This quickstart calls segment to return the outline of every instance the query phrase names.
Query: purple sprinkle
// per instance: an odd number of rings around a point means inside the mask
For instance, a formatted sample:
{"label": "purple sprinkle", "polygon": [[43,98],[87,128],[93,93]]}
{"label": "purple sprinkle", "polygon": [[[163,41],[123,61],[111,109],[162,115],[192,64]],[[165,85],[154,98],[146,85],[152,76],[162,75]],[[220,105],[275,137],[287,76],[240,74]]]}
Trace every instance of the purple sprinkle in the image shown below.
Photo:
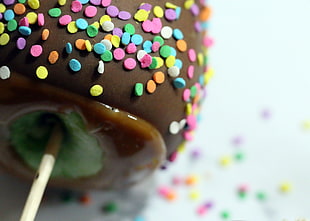
{"label": "purple sprinkle", "polygon": [[111,17],[117,17],[119,13],[119,9],[115,6],[111,5],[112,6],[108,6],[106,10],[107,14]]}
{"label": "purple sprinkle", "polygon": [[198,158],[200,157],[202,153],[201,154],[201,150],[197,149],[196,149],[194,150],[193,150],[191,154],[193,158],[197,159]]}
{"label": "purple sprinkle", "polygon": [[3,17],[3,14],[1,12],[0,15],[0,21]]}
{"label": "purple sprinkle", "polygon": [[15,0],[3,0],[3,3],[6,5],[11,5],[15,3]]}
{"label": "purple sprinkle", "polygon": [[120,37],[121,38],[123,34],[123,33],[122,29],[118,28],[114,28],[112,32],[113,35],[116,35]]}
{"label": "purple sprinkle", "polygon": [[204,206],[207,208],[212,208],[213,206],[213,202],[209,201],[211,202],[207,202]]}
{"label": "purple sprinkle", "polygon": [[118,18],[122,20],[129,20],[131,18],[131,14],[129,12],[125,11],[120,11],[118,15]]}
{"label": "purple sprinkle", "polygon": [[170,21],[171,21],[175,20],[177,16],[175,10],[171,9],[167,9],[166,11],[165,9],[165,18]]}
{"label": "purple sprinkle", "polygon": [[233,139],[232,141],[233,145],[238,146],[240,146],[243,142],[243,138],[240,136],[238,136],[234,138]]}
{"label": "purple sprinkle", "polygon": [[263,109],[265,110],[262,110],[261,115],[263,119],[269,119],[271,116],[271,111],[267,109]]}
{"label": "purple sprinkle", "polygon": [[26,44],[26,39],[22,37],[21,37],[17,39],[16,44],[16,45],[19,50],[23,50],[25,48]]}
{"label": "purple sprinkle", "polygon": [[147,11],[150,11],[152,9],[152,5],[147,3],[143,3],[145,4],[141,4],[139,7],[139,9],[143,9]]}
{"label": "purple sprinkle", "polygon": [[192,13],[194,16],[198,16],[200,11],[198,5],[197,4],[193,4],[191,8],[190,9]]}
{"label": "purple sprinkle", "polygon": [[101,4],[101,0],[90,0],[90,3],[97,6]]}
{"label": "purple sprinkle", "polygon": [[201,25],[199,21],[196,21],[194,25],[196,32],[201,32],[201,29],[202,31]]}

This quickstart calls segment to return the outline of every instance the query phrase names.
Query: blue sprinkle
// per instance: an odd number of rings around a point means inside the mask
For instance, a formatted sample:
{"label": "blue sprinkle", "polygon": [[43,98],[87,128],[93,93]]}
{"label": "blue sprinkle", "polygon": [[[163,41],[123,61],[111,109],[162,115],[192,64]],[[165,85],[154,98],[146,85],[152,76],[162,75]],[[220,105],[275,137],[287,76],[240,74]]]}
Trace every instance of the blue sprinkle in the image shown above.
{"label": "blue sprinkle", "polygon": [[71,54],[73,49],[72,46],[72,44],[68,42],[69,43],[66,43],[65,49],[68,54]]}
{"label": "blue sprinkle", "polygon": [[83,4],[87,4],[89,1],[90,0],[77,0]]}
{"label": "blue sprinkle", "polygon": [[204,30],[208,29],[209,25],[209,23],[207,22],[201,22],[200,25],[203,30]]}
{"label": "blue sprinkle", "polygon": [[141,45],[143,41],[143,37],[142,36],[138,34],[134,34],[133,36],[132,34],[131,41],[131,42],[135,44],[136,45]]}
{"label": "blue sprinkle", "polygon": [[84,30],[87,29],[88,25],[88,24],[87,20],[83,19],[84,18],[80,18],[76,20],[76,24],[77,28],[82,29],[80,30]]}
{"label": "blue sprinkle", "polygon": [[148,40],[143,43],[143,47],[144,51],[148,52],[146,53],[151,53],[152,51],[152,42]]}
{"label": "blue sprinkle", "polygon": [[181,7],[177,7],[175,10],[176,14],[176,19],[179,19],[180,17],[181,11]]}
{"label": "blue sprinkle", "polygon": [[128,45],[130,42],[131,36],[128,32],[124,32],[121,38],[121,43],[124,45]]}
{"label": "blue sprinkle", "polygon": [[176,66],[180,69],[182,69],[183,65],[183,64],[182,60],[178,59],[176,59],[175,62],[174,66],[175,65]]}
{"label": "blue sprinkle", "polygon": [[179,88],[184,88],[186,85],[186,83],[184,79],[180,77],[176,78],[173,82],[174,87]]}
{"label": "blue sprinkle", "polygon": [[199,76],[199,80],[198,80],[200,85],[204,85],[204,77],[205,76],[201,75]]}
{"label": "blue sprinkle", "polygon": [[20,26],[18,29],[18,30],[20,33],[21,34],[25,36],[27,36],[31,35],[32,31],[31,28],[30,28],[26,26]]}
{"label": "blue sprinkle", "polygon": [[173,32],[173,37],[177,40],[183,39],[184,37],[184,36],[181,30],[179,29],[174,29]]}
{"label": "blue sprinkle", "polygon": [[81,70],[81,64],[78,60],[74,59],[71,59],[69,62],[69,66],[72,71],[77,72]]}
{"label": "blue sprinkle", "polygon": [[139,216],[138,216],[134,218],[134,221],[145,221],[145,219],[143,217]]}
{"label": "blue sprinkle", "polygon": [[177,56],[177,53],[175,48],[173,47],[171,47],[170,54],[171,55],[175,57]]}
{"label": "blue sprinkle", "polygon": [[106,50],[106,46],[104,44],[100,43],[96,43],[94,46],[94,52],[100,55],[104,53]]}
{"label": "blue sprinkle", "polygon": [[13,10],[11,9],[9,9],[5,11],[4,14],[4,19],[7,21],[11,20],[15,18],[15,14]]}

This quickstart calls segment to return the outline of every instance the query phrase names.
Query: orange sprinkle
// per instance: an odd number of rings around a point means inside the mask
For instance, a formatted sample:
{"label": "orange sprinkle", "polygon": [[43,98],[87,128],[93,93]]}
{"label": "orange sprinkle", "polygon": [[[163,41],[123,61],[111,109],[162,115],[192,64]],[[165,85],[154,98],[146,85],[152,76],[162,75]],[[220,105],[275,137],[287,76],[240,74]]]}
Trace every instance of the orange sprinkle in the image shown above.
{"label": "orange sprinkle", "polygon": [[204,7],[201,11],[199,17],[200,20],[203,21],[207,21],[210,17],[211,13],[211,9],[208,7]]}
{"label": "orange sprinkle", "polygon": [[56,51],[51,51],[48,57],[48,59],[50,63],[51,64],[55,64],[57,61],[59,57],[59,53]]}
{"label": "orange sprinkle", "polygon": [[112,34],[108,34],[103,38],[110,41],[111,41],[111,39],[113,35]]}
{"label": "orange sprinkle", "polygon": [[176,42],[176,46],[179,51],[184,52],[187,50],[187,44],[185,40],[181,39]]}
{"label": "orange sprinkle", "polygon": [[188,175],[190,176],[186,177],[185,181],[186,185],[190,186],[194,185],[198,183],[198,177],[194,175]]}
{"label": "orange sprinkle", "polygon": [[49,29],[44,29],[42,32],[41,37],[43,41],[44,39],[44,41],[48,39],[50,31],[49,33]]}
{"label": "orange sprinkle", "polygon": [[155,81],[151,80],[150,79],[147,83],[146,88],[147,92],[152,93],[154,93],[156,89],[156,85]]}
{"label": "orange sprinkle", "polygon": [[15,4],[13,9],[15,13],[15,14],[20,15],[24,14],[26,10],[26,9],[25,5],[21,3],[16,3],[18,4]]}
{"label": "orange sprinkle", "polygon": [[169,194],[168,192],[166,196],[167,200],[172,201],[173,201],[177,198],[177,194],[173,191],[169,191]]}
{"label": "orange sprinkle", "polygon": [[80,203],[84,205],[89,205],[91,202],[91,197],[89,195],[85,194],[86,195],[82,195],[79,199]]}
{"label": "orange sprinkle", "polygon": [[82,50],[86,50],[86,46],[85,41],[84,39],[78,39],[75,41],[75,45],[77,49]]}
{"label": "orange sprinkle", "polygon": [[158,84],[160,84],[164,82],[165,78],[165,76],[163,72],[159,71],[157,73],[156,71],[153,75],[153,80]]}

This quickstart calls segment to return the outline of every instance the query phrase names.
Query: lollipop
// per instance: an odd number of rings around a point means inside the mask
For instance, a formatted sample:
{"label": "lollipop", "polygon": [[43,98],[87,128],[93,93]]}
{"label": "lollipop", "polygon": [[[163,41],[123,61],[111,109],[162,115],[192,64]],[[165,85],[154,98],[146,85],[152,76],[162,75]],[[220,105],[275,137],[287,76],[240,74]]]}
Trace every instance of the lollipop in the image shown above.
{"label": "lollipop", "polygon": [[26,1],[4,0],[0,6],[0,166],[9,172],[25,179],[32,179],[34,172],[38,167],[54,127],[58,125],[63,136],[58,155],[50,180],[51,185],[79,189],[99,189],[122,188],[143,180],[167,160],[173,160],[178,147],[186,141],[192,139],[192,134],[197,124],[197,117],[207,81],[211,77],[207,74],[207,52],[206,29],[210,11],[204,1],[184,0],[159,1],[155,0],[142,1],[138,0],[125,1],[115,0],[51,0],[47,1],[31,0]]}

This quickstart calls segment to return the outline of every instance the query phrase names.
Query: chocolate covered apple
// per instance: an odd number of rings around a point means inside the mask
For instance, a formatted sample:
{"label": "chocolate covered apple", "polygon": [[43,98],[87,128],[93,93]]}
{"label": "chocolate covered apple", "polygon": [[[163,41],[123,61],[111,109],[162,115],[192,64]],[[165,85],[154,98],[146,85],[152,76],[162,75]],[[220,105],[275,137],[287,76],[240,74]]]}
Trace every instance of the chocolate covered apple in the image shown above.
{"label": "chocolate covered apple", "polygon": [[60,124],[64,137],[52,175],[51,184],[71,188],[89,189],[93,188],[104,189],[122,187],[138,182],[148,176],[168,159],[173,159],[178,148],[183,142],[192,138],[192,133],[196,126],[200,105],[203,98],[205,86],[210,76],[207,72],[207,43],[205,30],[210,11],[203,0],[173,0],[169,1],[147,0],[57,0],[2,0],[0,4],[0,163],[1,167],[11,173],[30,180],[41,159],[45,146],[54,124]]}

